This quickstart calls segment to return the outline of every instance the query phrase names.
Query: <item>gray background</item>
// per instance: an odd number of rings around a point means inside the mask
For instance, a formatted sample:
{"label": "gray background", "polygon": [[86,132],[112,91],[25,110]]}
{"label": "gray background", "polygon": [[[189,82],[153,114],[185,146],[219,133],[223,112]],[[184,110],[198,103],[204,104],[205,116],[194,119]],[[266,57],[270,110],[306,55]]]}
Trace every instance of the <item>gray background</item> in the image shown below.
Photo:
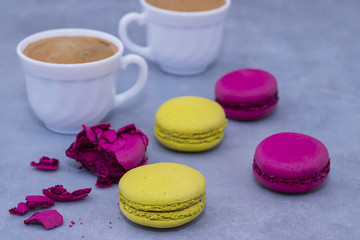
{"label": "gray background", "polygon": [[[276,239],[360,239],[360,188],[359,181],[360,105],[359,90],[360,60],[359,1],[313,0],[233,0],[226,24],[223,47],[216,62],[203,74],[190,77],[173,76],[162,72],[156,64],[149,62],[149,79],[144,91],[134,100],[125,106],[113,111],[104,122],[109,122],[117,129],[131,122],[147,134],[150,140],[148,151],[149,163],[168,161],[189,165],[202,172],[207,181],[208,202],[204,211],[196,220],[182,227],[166,230],[160,230],[143,227],[127,221],[118,208],[117,185],[104,190],[94,187],[96,177],[82,169],[78,169],[79,164],[65,156],[65,151],[74,140],[75,135],[60,135],[47,130],[32,112],[27,100],[23,74],[14,49],[20,40],[33,33],[54,28],[73,27],[96,29],[117,35],[117,23],[121,16],[130,11],[140,11],[139,1],[121,0],[52,1],[40,0],[0,0],[0,166],[0,239],[38,239],[44,237],[51,239]],[[157,108],[165,101],[176,96],[193,95],[214,99],[214,85],[217,79],[229,71],[246,67],[266,69],[278,78],[280,100],[276,112],[269,117],[258,121],[248,122],[229,120],[225,138],[217,148],[203,153],[181,153],[168,150],[159,145],[153,134],[154,119]],[[328,180],[321,188],[310,193],[295,195],[277,193],[262,187],[254,181],[251,170],[252,160],[257,143],[268,136],[283,131],[299,132],[316,137],[328,147],[331,159],[331,171]],[[91,194],[83,201],[56,204],[52,209],[57,209],[64,217],[64,225],[48,231],[37,225],[26,226],[22,222],[36,211],[31,212],[24,216],[9,215],[8,210],[31,194],[41,194],[41,189],[61,183],[70,191],[80,188],[93,187]],[[30,167],[29,162],[38,160],[43,155],[58,158],[62,163],[56,172],[42,172]],[[119,87],[119,92],[131,85],[137,73],[136,67],[132,66],[121,75],[123,82]],[[144,43],[144,29],[131,24],[130,35],[140,43]],[[71,221],[76,222],[72,228],[68,227]]]}

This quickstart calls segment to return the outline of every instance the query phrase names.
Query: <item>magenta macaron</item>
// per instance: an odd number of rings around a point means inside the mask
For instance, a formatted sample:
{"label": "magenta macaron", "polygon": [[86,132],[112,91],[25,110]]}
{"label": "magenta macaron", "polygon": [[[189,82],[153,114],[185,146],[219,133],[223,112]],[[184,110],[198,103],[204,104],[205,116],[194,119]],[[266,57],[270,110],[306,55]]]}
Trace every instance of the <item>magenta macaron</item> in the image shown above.
{"label": "magenta macaron", "polygon": [[216,83],[215,88],[215,94],[216,100],[223,108],[227,117],[234,119],[245,120],[255,120],[267,116],[273,112],[278,102],[278,91],[277,82],[274,76],[265,71],[257,69],[241,69],[229,73],[220,78]]}
{"label": "magenta macaron", "polygon": [[261,142],[256,149],[253,164],[253,173],[256,179],[262,184],[274,190],[289,193],[297,193],[306,192],[315,189],[325,182],[328,176],[330,169],[330,162],[328,150],[322,142],[310,136],[302,134],[286,132],[272,135]]}

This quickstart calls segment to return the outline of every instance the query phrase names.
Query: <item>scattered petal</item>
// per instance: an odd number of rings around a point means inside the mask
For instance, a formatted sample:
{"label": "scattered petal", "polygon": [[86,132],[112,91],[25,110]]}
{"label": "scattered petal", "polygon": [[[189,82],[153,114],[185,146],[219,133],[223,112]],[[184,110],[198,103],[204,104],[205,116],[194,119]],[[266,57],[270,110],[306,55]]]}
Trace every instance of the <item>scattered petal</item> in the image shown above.
{"label": "scattered petal", "polygon": [[51,187],[47,189],[43,189],[43,194],[48,197],[56,201],[60,201],[65,202],[70,201],[74,201],[82,199],[88,196],[92,189],[90,188],[88,188],[76,190],[71,193],[66,190],[62,185],[56,185],[53,187]]}
{"label": "scattered petal", "polygon": [[29,209],[29,208],[26,203],[22,202],[20,202],[16,208],[13,208],[9,210],[10,214],[18,215],[21,216],[26,214],[26,213]]}
{"label": "scattered petal", "polygon": [[49,159],[51,158],[44,156],[42,157],[41,157],[38,163],[32,161],[30,165],[36,168],[44,170],[56,170],[59,166],[59,160],[54,158]]}
{"label": "scattered petal", "polygon": [[27,203],[26,203],[30,210],[31,208],[32,210],[37,208],[44,207],[48,208],[54,205],[55,204],[53,200],[45,196],[39,195],[33,195],[29,196],[26,196]]}
{"label": "scattered petal", "polygon": [[54,210],[46,210],[48,211],[39,212],[34,214],[28,219],[24,221],[24,224],[36,223],[40,223],[41,224],[47,229],[51,229],[59,226],[63,224],[63,217],[58,211]]}
{"label": "scattered petal", "polygon": [[32,210],[38,208],[47,208],[52,206],[55,204],[54,201],[49,198],[45,196],[39,195],[29,195],[31,196],[26,196],[26,203],[22,202],[20,202],[16,208],[13,208],[8,211],[12,214],[21,216],[26,214],[28,210]]}

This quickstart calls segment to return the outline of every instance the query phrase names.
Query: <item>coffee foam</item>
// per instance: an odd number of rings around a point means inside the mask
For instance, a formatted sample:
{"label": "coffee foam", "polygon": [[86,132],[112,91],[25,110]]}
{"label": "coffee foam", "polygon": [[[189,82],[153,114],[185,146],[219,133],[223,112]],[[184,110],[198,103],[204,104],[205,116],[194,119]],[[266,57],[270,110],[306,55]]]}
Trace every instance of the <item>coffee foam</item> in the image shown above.
{"label": "coffee foam", "polygon": [[71,64],[92,62],[101,60],[109,57],[113,55],[118,52],[118,48],[112,43],[106,40],[94,37],[84,36],[61,36],[59,37],[55,37],[43,39],[37,41],[29,44],[24,50],[23,53],[27,56],[31,58],[39,61],[51,63],[66,64]]}
{"label": "coffee foam", "polygon": [[147,3],[153,6],[164,9],[174,11],[187,12],[191,12],[206,11],[216,9],[226,4],[226,0],[146,0]]}

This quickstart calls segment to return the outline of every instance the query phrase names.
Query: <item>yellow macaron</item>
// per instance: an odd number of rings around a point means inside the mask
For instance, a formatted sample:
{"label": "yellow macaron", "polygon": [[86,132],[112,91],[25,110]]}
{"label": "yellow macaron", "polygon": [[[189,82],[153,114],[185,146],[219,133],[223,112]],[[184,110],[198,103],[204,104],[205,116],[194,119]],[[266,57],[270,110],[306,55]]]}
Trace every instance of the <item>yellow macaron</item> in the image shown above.
{"label": "yellow macaron", "polygon": [[222,140],[227,122],[223,108],[216,102],[202,97],[186,96],[171,99],[160,106],[156,114],[156,120],[154,132],[157,139],[165,146],[174,150],[191,152],[202,151],[209,149],[217,145]]}
{"label": "yellow macaron", "polygon": [[204,177],[201,173],[194,169],[185,165],[174,163],[156,163],[135,168],[127,172],[119,181],[120,208],[123,214],[130,220],[141,225],[158,228],[170,228],[179,226],[191,221],[197,217],[202,211],[206,203],[206,182]]}

